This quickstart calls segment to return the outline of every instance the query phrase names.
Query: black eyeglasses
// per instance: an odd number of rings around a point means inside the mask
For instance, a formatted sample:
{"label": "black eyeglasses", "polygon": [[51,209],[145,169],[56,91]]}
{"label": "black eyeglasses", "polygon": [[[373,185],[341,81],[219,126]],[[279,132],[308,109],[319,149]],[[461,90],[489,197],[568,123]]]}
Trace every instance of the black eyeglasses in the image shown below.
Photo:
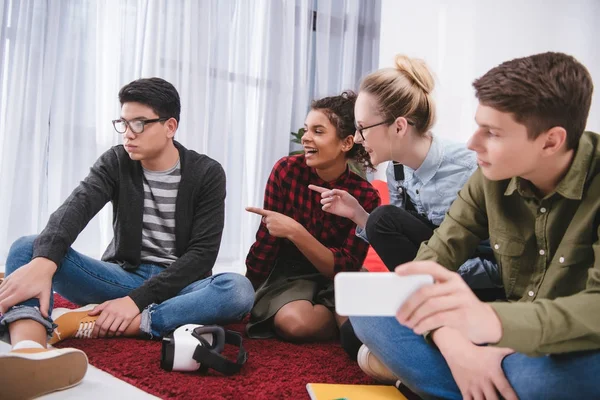
{"label": "black eyeglasses", "polygon": [[[360,134],[362,140],[365,141],[365,137],[364,136],[363,131],[380,125],[387,124],[391,124],[394,120],[395,122],[395,118],[383,121],[382,122],[367,126],[368,127],[360,127],[355,123],[355,127],[356,131]],[[407,123],[414,126],[414,122],[407,120]]]}
{"label": "black eyeglasses", "polygon": [[144,131],[145,125],[152,123],[158,122],[162,122],[171,118],[169,117],[164,117],[162,118],[151,119],[143,120],[136,120],[128,121],[124,119],[118,119],[112,121],[114,129],[120,134],[124,134],[128,128],[135,134],[140,134]]}

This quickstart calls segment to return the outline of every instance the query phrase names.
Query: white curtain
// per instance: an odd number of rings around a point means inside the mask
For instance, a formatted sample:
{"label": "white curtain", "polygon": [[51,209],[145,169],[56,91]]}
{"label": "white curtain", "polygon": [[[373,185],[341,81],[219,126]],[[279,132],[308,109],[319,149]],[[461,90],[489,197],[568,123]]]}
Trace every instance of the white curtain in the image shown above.
{"label": "white curtain", "polygon": [[[97,2],[84,0],[5,0],[0,5],[0,85],[0,265],[5,260],[10,244],[19,236],[37,233],[43,228],[51,212],[56,209],[85,175],[97,156],[121,140],[109,122],[119,115],[118,90],[125,84],[141,77],[159,76],[173,83],[180,93],[182,104],[181,124],[176,137],[186,147],[208,155],[222,163],[227,175],[226,225],[216,270],[244,270],[243,262],[259,221],[244,211],[245,205],[261,205],[265,182],[274,162],[289,152],[289,132],[302,125],[308,105],[314,96],[335,94],[346,88],[354,88],[359,76],[376,67],[379,1],[370,3],[368,11],[354,1],[272,0],[106,0]],[[75,243],[74,248],[98,258],[112,237],[111,210],[109,204],[88,226]],[[342,26],[315,34],[312,27],[315,10],[317,14],[317,26]],[[315,57],[315,49],[330,40],[328,54]],[[368,36],[360,30],[369,29]]]}
{"label": "white curtain", "polygon": [[[372,62],[378,58],[379,50],[379,28],[380,2],[370,1],[321,0],[317,4],[316,41],[316,88],[315,99],[332,94],[341,88],[356,90],[356,86],[362,76],[376,68],[377,64]],[[348,62],[355,59],[359,62]]]}

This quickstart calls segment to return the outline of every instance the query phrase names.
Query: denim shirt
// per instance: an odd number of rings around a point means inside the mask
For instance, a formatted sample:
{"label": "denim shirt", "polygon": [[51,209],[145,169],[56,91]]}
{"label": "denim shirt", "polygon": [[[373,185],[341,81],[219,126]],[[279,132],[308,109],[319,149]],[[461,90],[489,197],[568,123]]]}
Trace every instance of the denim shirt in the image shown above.
{"label": "denim shirt", "polygon": [[[408,195],[418,213],[426,217],[434,224],[438,226],[442,223],[446,213],[456,198],[458,193],[477,168],[476,153],[467,149],[465,144],[446,142],[434,136],[431,145],[425,160],[417,170],[404,165],[404,180],[396,180],[393,162],[389,163],[386,173],[388,188],[390,196],[390,204],[405,209],[403,190]],[[495,286],[501,284],[495,270],[495,265],[487,260],[475,258],[466,262],[459,272],[473,288],[484,287],[489,287],[489,281],[493,281]],[[365,230],[357,226],[356,235],[368,242]],[[479,285],[479,277],[482,272],[486,279]],[[470,280],[466,275],[472,275]]]}
{"label": "denim shirt", "polygon": [[[416,170],[404,165],[404,180],[396,180],[393,162],[389,163],[386,171],[386,175],[390,200],[390,204],[405,209],[403,190],[407,193],[418,213],[425,216],[434,224],[439,226],[443,220],[446,213],[450,206],[456,198],[458,193],[477,167],[476,154],[468,149],[462,144],[445,142],[433,135],[432,143],[425,159],[419,168]],[[364,240],[368,242],[365,229],[357,227],[356,234]]]}
{"label": "denim shirt", "polygon": [[417,212],[425,216],[435,225],[439,226],[443,220],[447,211],[456,198],[459,191],[477,168],[476,154],[468,149],[462,144],[444,142],[434,136],[428,153],[424,161],[416,171],[404,165],[404,180],[396,180],[393,163],[389,163],[386,174],[391,204],[405,209],[402,193],[405,189],[414,206]]}

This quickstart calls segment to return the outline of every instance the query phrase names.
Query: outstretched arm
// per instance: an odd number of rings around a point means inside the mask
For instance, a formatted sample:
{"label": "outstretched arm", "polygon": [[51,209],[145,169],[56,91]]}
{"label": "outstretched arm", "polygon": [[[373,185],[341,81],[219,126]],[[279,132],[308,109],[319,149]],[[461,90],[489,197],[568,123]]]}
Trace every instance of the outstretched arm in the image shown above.
{"label": "outstretched arm", "polygon": [[324,275],[328,277],[333,277],[334,271],[334,256],[330,249],[325,246],[321,243],[299,223],[293,219],[283,214],[273,211],[248,206],[245,210],[262,216],[262,221],[271,236],[290,240],[315,267]]}
{"label": "outstretched arm", "polygon": [[4,313],[11,307],[26,300],[33,298],[38,298],[40,302],[40,311],[44,317],[48,317],[48,311],[52,278],[65,254],[80,233],[94,216],[98,213],[111,198],[118,184],[117,163],[117,156],[113,149],[108,149],[96,162],[92,167],[89,174],[74,190],[61,206],[51,215],[45,228],[35,240],[33,248],[33,260],[10,275],[0,287],[0,313]]}

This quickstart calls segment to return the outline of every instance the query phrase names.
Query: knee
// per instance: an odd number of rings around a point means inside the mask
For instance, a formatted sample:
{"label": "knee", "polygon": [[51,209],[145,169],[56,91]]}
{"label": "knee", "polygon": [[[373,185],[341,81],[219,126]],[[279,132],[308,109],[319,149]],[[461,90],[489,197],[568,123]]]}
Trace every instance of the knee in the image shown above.
{"label": "knee", "polygon": [[409,329],[400,325],[394,317],[350,317],[350,321],[356,336],[360,341],[368,346],[373,344],[378,341],[388,337],[394,337],[400,335],[404,335],[417,336]]}
{"label": "knee", "polygon": [[313,329],[306,322],[302,316],[295,312],[287,312],[282,309],[276,315],[274,322],[274,328],[279,335],[285,339],[292,341],[298,341],[312,337],[313,333]]}
{"label": "knee", "polygon": [[250,281],[243,275],[235,273],[224,273],[217,277],[216,282],[221,288],[224,293],[224,297],[228,306],[227,308],[233,311],[235,318],[240,319],[242,318],[251,311],[254,301],[254,290]]}
{"label": "knee", "polygon": [[387,205],[382,205],[376,208],[370,215],[375,216],[375,220],[376,219],[390,215],[392,213],[396,213],[399,209],[399,208],[395,206],[390,204],[385,204]]}
{"label": "knee", "polygon": [[370,237],[376,235],[381,228],[381,222],[389,221],[391,215],[396,214],[400,211],[405,211],[393,205],[384,205],[376,208],[370,215],[367,221],[365,229],[367,233],[367,237],[372,238]]}
{"label": "knee", "polygon": [[[7,258],[6,265],[6,269],[7,275],[11,273],[26,263],[30,261],[33,254],[33,244],[37,236],[38,235],[33,235],[29,236],[25,236],[21,237],[14,242],[11,246]],[[26,258],[28,261],[24,263],[22,258]],[[16,262],[11,262],[14,260]]]}
{"label": "knee", "polygon": [[9,252],[9,256],[16,253],[20,253],[26,251],[32,252],[33,248],[33,244],[38,235],[31,235],[29,236],[23,236],[19,238],[14,242],[10,248]]}

